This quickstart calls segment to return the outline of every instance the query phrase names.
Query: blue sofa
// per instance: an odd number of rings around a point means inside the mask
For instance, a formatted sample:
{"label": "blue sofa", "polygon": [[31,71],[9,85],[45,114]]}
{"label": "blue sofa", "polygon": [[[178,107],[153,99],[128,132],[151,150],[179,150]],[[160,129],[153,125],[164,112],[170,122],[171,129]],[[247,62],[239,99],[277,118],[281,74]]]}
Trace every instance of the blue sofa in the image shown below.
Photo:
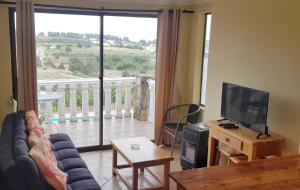
{"label": "blue sofa", "polygon": [[[47,183],[34,162],[29,155],[28,138],[28,134],[24,118],[24,112],[19,112],[7,115],[3,123],[2,131],[0,139],[0,189],[6,190],[53,190],[53,188]],[[70,138],[65,134],[54,134],[49,136],[52,144],[52,149],[58,161],[58,166],[60,169],[68,174],[67,185],[67,190],[102,190],[88,169],[86,165],[75,148]]]}

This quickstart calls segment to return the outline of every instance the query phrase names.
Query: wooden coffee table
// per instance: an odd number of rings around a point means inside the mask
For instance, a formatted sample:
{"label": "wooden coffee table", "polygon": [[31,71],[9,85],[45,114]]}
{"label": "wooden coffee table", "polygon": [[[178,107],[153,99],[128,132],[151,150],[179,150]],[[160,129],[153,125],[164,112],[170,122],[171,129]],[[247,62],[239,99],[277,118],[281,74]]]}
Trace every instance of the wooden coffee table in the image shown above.
{"label": "wooden coffee table", "polygon": [[[113,156],[112,169],[113,175],[121,177],[120,178],[129,189],[134,190],[138,190],[138,176],[139,168],[143,173],[145,168],[161,185],[160,187],[155,187],[149,189],[164,190],[169,190],[169,179],[170,167],[170,163],[174,158],[167,152],[158,147],[148,139],[144,137],[137,137],[135,138],[130,138],[114,140],[111,141],[113,149]],[[132,166],[132,184],[130,185],[121,175],[119,170],[124,168],[128,168]],[[157,176],[149,169],[147,167],[157,166],[164,165],[164,179],[162,182],[160,177]],[[117,165],[117,158],[118,153],[129,163],[125,165]],[[140,148],[138,149],[132,149],[131,146],[133,144],[139,144]]]}

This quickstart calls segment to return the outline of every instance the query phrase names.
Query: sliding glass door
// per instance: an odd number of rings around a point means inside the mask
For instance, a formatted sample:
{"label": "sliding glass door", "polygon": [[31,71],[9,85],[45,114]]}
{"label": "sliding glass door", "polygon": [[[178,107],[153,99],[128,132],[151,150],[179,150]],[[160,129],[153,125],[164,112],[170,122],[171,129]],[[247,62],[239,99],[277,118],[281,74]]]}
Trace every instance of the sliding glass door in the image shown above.
{"label": "sliding glass door", "polygon": [[104,52],[103,68],[104,76],[104,102],[103,133],[103,144],[110,144],[110,140],[115,139],[133,137],[144,136],[150,139],[154,139],[154,113],[155,91],[155,74],[156,52],[157,22],[157,18],[152,18],[125,16],[117,16],[104,16],[103,26],[104,32],[103,48]]}
{"label": "sliding glass door", "polygon": [[101,144],[100,139],[101,117],[101,94],[100,87],[102,83],[99,79],[101,79],[100,64],[101,66],[101,45],[100,41],[101,23],[101,16],[93,15],[69,14],[42,13],[35,13],[36,49],[37,72],[39,116],[48,132],[53,133],[67,133],[72,139],[76,147],[82,147],[95,146]]}
{"label": "sliding glass door", "polygon": [[[82,151],[109,148],[111,139],[141,136],[145,136],[150,139],[154,139],[155,74],[157,22],[156,14],[140,12],[110,12],[94,10],[69,9],[63,8],[59,9],[35,8],[36,53],[39,117],[47,133],[65,133],[69,135],[77,148]],[[11,35],[12,47],[12,57],[13,73],[17,73],[15,43],[15,36]],[[11,33],[15,33],[15,9],[10,9],[10,27]],[[17,83],[14,79],[15,88]]]}

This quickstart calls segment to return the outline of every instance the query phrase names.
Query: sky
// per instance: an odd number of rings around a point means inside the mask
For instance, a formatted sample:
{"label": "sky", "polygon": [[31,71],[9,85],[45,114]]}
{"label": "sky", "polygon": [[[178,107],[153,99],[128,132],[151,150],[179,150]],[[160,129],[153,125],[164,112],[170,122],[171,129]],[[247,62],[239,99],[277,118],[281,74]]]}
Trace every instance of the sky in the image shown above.
{"label": "sky", "polygon": [[211,30],[211,23],[212,15],[211,14],[207,16],[207,20],[206,25],[207,23],[206,32],[206,40],[210,40]]}
{"label": "sky", "polygon": [[[53,32],[63,32],[86,33],[99,33],[100,27],[100,17],[96,16],[71,15],[57,14],[39,13],[35,13],[35,23],[36,27],[35,30],[36,34],[42,32],[47,33],[48,31]],[[144,39],[148,41],[156,39],[157,33],[157,18],[145,18],[127,17],[105,16],[104,19],[104,35],[108,34],[120,37],[128,37],[132,41],[138,41]]]}

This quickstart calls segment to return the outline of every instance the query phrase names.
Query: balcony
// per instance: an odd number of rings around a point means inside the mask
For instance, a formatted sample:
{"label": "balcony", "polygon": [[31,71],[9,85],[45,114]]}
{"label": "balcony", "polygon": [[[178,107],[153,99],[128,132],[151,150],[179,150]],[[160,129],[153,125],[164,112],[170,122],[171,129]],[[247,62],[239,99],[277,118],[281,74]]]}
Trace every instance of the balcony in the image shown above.
{"label": "balcony", "polygon": [[[100,83],[98,78],[88,78],[86,79],[70,79],[48,80],[38,80],[39,104],[39,113],[40,117],[44,122],[47,130],[50,134],[60,132],[69,134],[77,147],[90,146],[99,144],[100,125]],[[139,77],[104,78],[103,83],[104,96],[103,109],[103,144],[109,144],[110,139],[139,136],[145,136],[153,140],[154,132],[154,126],[155,82],[152,77],[141,76]]]}

